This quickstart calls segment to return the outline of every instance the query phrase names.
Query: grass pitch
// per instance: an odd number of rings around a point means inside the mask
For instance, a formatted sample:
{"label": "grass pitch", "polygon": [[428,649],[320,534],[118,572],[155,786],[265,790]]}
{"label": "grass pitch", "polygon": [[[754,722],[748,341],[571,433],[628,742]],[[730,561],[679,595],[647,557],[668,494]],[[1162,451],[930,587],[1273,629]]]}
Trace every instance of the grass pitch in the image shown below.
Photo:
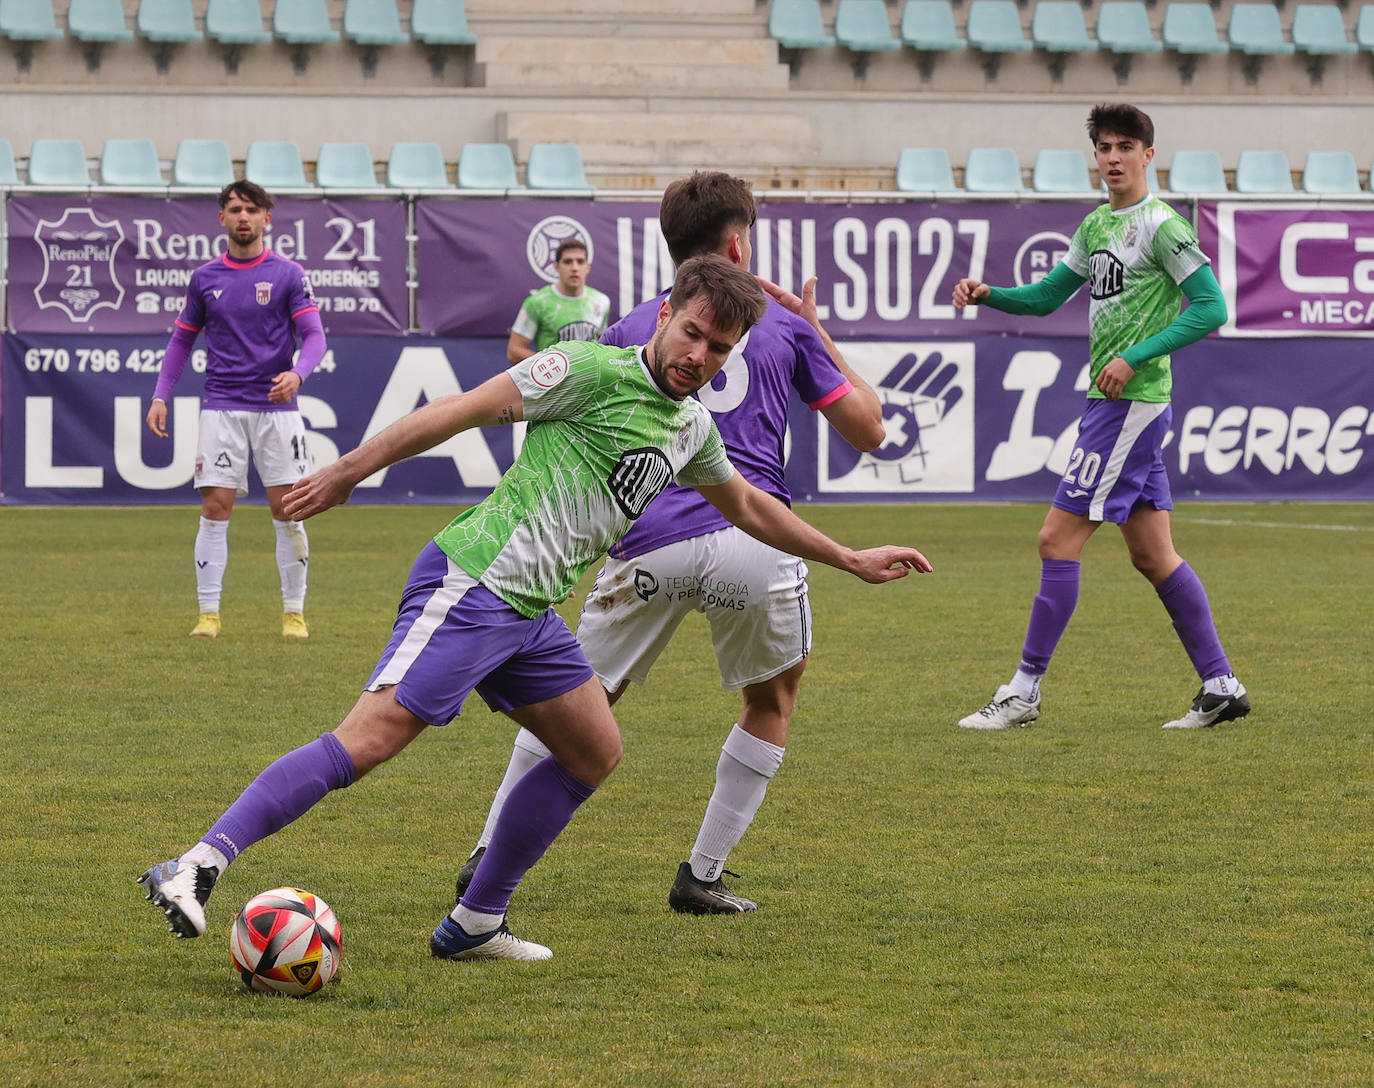
{"label": "grass pitch", "polygon": [[[738,696],[721,691],[703,621],[687,623],[649,681],[619,704],[627,759],[526,880],[511,909],[513,929],[556,950],[547,965],[434,962],[426,946],[505,764],[514,727],[472,698],[463,717],[244,855],[217,886],[204,939],[175,942],[133,881],[145,866],[186,849],[267,762],[337,724],[377,659],[413,554],[450,514],[442,508],[347,508],[311,522],[310,641],[284,643],[267,512],[241,507],[233,521],[221,640],[193,640],[192,509],[0,509],[0,644],[6,664],[0,708],[4,802],[0,824],[0,1084],[677,1085],[1355,1086],[1374,1082],[1371,652],[1374,641],[1374,506],[1186,505],[1175,513],[1175,541],[1206,583],[1225,645],[1255,704],[1248,720],[1191,734],[1158,728],[1186,708],[1198,685],[1162,608],[1108,528],[1088,544],[1080,605],[1046,682],[1044,716],[1030,729],[979,735],[953,727],[1014,669],[1036,580],[1038,506],[806,507],[804,514],[846,543],[915,543],[935,562],[936,574],[875,588],[823,567],[811,573],[817,636],[783,769],[731,865],[760,912],[738,918],[680,918],[666,909],[666,891],[696,832]],[[344,969],[322,995],[300,1002],[247,993],[229,967],[227,927],[252,893],[291,883],[323,895],[343,922]]]}

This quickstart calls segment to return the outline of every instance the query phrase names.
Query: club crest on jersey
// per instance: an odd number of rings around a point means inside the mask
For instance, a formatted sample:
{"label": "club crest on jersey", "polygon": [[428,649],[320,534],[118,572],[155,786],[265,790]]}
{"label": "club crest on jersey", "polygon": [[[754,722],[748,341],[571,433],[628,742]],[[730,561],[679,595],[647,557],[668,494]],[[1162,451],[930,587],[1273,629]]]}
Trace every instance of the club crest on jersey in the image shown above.
{"label": "club crest on jersey", "polygon": [[1089,277],[1091,298],[1095,300],[1110,298],[1121,293],[1124,287],[1124,265],[1116,255],[1106,250],[1096,250],[1089,257]]}
{"label": "club crest on jersey", "polygon": [[254,284],[256,301],[260,306],[265,306],[270,303],[272,290],[272,282],[258,282]]}
{"label": "club crest on jersey", "polygon": [[607,481],[613,498],[624,514],[631,519],[637,519],[652,500],[669,485],[673,474],[671,463],[662,451],[652,446],[625,451]]}
{"label": "club crest on jersey", "polygon": [[529,370],[531,379],[542,388],[551,388],[559,384],[569,373],[570,361],[564,353],[551,349],[532,359]]}

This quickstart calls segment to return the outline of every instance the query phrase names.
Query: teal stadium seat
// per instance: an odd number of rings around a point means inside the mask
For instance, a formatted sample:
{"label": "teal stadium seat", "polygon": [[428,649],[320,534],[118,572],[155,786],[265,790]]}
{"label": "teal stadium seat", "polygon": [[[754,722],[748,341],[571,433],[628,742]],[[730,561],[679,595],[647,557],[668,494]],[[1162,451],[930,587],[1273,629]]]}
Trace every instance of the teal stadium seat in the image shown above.
{"label": "teal stadium seat", "polygon": [[173,184],[180,186],[212,187],[218,190],[235,179],[233,164],[227,142],[217,139],[182,139],[178,144],[173,162],[172,175]]}
{"label": "teal stadium seat", "polygon": [[478,39],[470,29],[463,0],[415,0],[412,11],[410,28],[412,37],[430,48],[430,67],[436,76],[442,75],[445,64],[447,48],[473,46]]}
{"label": "teal stadium seat", "polygon": [[906,192],[950,192],[956,190],[951,162],[947,151],[943,148],[905,148],[900,152],[896,169],[896,189]]}
{"label": "teal stadium seat", "polygon": [[1096,33],[1100,47],[1113,55],[1113,68],[1118,84],[1127,84],[1134,55],[1158,53],[1164,49],[1162,43],[1154,37],[1145,3],[1141,0],[1114,0],[1099,5]]}
{"label": "teal stadium seat", "polygon": [[1374,4],[1366,4],[1361,9],[1357,20],[1355,37],[1357,48],[1362,51],[1374,53]]}
{"label": "teal stadium seat", "polygon": [[[400,189],[451,189],[455,186],[448,180],[446,166],[440,145],[430,142],[398,142],[392,145],[386,168],[386,182],[389,187]],[[512,175],[514,167],[512,158]]]}
{"label": "teal stadium seat", "polygon": [[1023,34],[1020,16],[1015,0],[970,0],[965,31],[969,47],[983,53],[982,65],[988,81],[995,81],[1003,54],[1030,51],[1034,46]]}
{"label": "teal stadium seat", "polygon": [[362,68],[365,78],[375,75],[381,48],[408,44],[409,36],[402,30],[396,0],[347,0],[344,12],[343,30],[345,38],[362,47]]}
{"label": "teal stadium seat", "polygon": [[320,147],[316,159],[315,182],[318,187],[341,189],[372,189],[381,187],[368,144],[358,142],[325,142]]}
{"label": "teal stadium seat", "polygon": [[168,183],[162,172],[156,149],[151,139],[143,138],[107,139],[103,146],[99,167],[100,184],[108,186],[147,187],[163,187]]}
{"label": "teal stadium seat", "polygon": [[799,70],[803,56],[810,50],[829,48],[835,46],[835,38],[826,32],[818,0],[772,0],[769,12],[768,28],[770,36],[778,43],[782,55],[788,64],[790,75],[795,76]]}
{"label": "teal stadium seat", "polygon": [[1341,10],[1329,4],[1299,4],[1295,10],[1291,30],[1292,41],[1296,51],[1306,56],[1309,75],[1312,85],[1321,84],[1328,57],[1355,54],[1359,47],[1348,39]]}
{"label": "teal stadium seat", "polygon": [[334,43],[340,41],[340,34],[332,26],[325,0],[276,0],[272,28],[275,38],[292,46],[292,60],[294,72],[302,75],[308,68],[308,49],[310,45]]}
{"label": "teal stadium seat", "polygon": [[302,158],[298,145],[293,141],[254,141],[249,145],[245,161],[244,177],[270,190],[276,188],[308,188]]}
{"label": "teal stadium seat", "polygon": [[0,186],[12,186],[20,184],[12,146],[8,138],[0,138]]}
{"label": "teal stadium seat", "polygon": [[1302,171],[1301,187],[1304,192],[1324,194],[1349,194],[1361,192],[1358,168],[1353,154],[1347,151],[1312,151],[1307,154]]}
{"label": "teal stadium seat", "polygon": [[1037,154],[1032,171],[1032,190],[1043,193],[1092,193],[1093,189],[1086,159],[1081,151],[1069,149],[1042,149]]}
{"label": "teal stadium seat", "polygon": [[80,141],[73,139],[36,139],[31,145],[28,170],[28,184],[35,185],[84,188],[92,184],[84,150]]}
{"label": "teal stadium seat", "polygon": [[1098,43],[1087,34],[1082,5],[1076,0],[1041,0],[1035,6],[1032,18],[1031,35],[1033,44],[1046,52],[1049,58],[1052,80],[1061,81],[1069,53],[1097,51]]}
{"label": "teal stadium seat", "polygon": [[1222,193],[1228,190],[1224,170],[1219,153],[1213,150],[1178,150],[1173,153],[1168,171],[1169,191],[1180,193]]}
{"label": "teal stadium seat", "polygon": [[595,188],[588,182],[579,148],[573,143],[539,143],[531,146],[529,157],[526,166],[526,183],[529,188],[560,190],[589,190]]}
{"label": "teal stadium seat", "polygon": [[1294,191],[1291,171],[1286,154],[1281,151],[1243,150],[1238,156],[1235,174],[1235,187],[1237,192],[1248,193],[1290,193]]}
{"label": "teal stadium seat", "polygon": [[520,188],[513,153],[506,143],[469,143],[462,148],[457,168],[457,183],[460,188],[503,190]]}
{"label": "teal stadium seat", "polygon": [[1284,39],[1277,8],[1273,3],[1237,3],[1232,7],[1227,34],[1231,49],[1244,56],[1243,69],[1247,83],[1257,84],[1261,60],[1266,56],[1292,55],[1295,50],[1292,44]]}
{"label": "teal stadium seat", "polygon": [[34,43],[42,41],[55,40],[64,36],[56,24],[52,0],[0,0],[0,35],[9,39],[13,46],[19,71],[26,72],[31,68]]}
{"label": "teal stadium seat", "polygon": [[268,43],[273,37],[264,27],[259,0],[209,0],[205,22],[205,32],[210,39],[222,45],[226,69],[229,74],[236,74],[244,45]]}
{"label": "teal stadium seat", "polygon": [[1182,82],[1191,83],[1199,56],[1226,53],[1229,46],[1220,40],[1211,7],[1206,3],[1168,3],[1165,13],[1162,29],[1163,47],[1178,54],[1178,65]]}
{"label": "teal stadium seat", "polygon": [[172,51],[177,44],[203,41],[203,33],[196,27],[195,18],[189,0],[140,0],[136,21],[138,35],[157,46],[154,52],[156,70],[161,73],[168,72]]}
{"label": "teal stadium seat", "polygon": [[834,30],[836,41],[850,51],[852,67],[857,78],[863,79],[872,54],[899,50],[902,44],[893,33],[884,0],[839,0],[836,8]]}
{"label": "teal stadium seat", "polygon": [[1009,148],[974,148],[969,151],[965,164],[964,189],[969,192],[1024,192],[1019,164],[1015,152]]}
{"label": "teal stadium seat", "polygon": [[104,46],[108,43],[131,41],[135,35],[127,25],[121,0],[71,0],[67,14],[68,32],[71,37],[84,44],[88,71],[99,71]]}
{"label": "teal stadium seat", "polygon": [[956,29],[954,14],[950,0],[907,0],[900,24],[900,36],[903,43],[916,51],[919,71],[924,81],[932,79],[935,60],[942,53],[966,51],[969,43]]}

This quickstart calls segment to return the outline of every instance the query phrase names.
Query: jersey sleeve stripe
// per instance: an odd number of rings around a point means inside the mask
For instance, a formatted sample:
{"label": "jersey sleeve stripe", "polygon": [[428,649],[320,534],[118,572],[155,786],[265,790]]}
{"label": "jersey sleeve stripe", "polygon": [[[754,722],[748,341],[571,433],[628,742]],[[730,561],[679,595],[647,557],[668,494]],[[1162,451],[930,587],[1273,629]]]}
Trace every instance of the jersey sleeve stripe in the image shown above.
{"label": "jersey sleeve stripe", "polygon": [[849,380],[845,379],[842,383],[829,393],[817,400],[808,404],[811,410],[820,410],[837,401],[852,391],[854,387]]}

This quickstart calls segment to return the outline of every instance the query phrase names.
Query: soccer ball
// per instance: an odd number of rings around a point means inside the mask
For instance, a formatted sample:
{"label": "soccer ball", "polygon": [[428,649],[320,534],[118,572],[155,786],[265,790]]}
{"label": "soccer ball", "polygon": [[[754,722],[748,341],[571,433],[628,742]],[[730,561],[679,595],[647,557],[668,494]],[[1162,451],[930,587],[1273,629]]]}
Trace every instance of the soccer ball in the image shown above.
{"label": "soccer ball", "polygon": [[246,986],[261,993],[303,997],[319,990],[336,975],[341,955],[341,927],[332,909],[320,897],[299,888],[279,887],[252,897],[236,918],[230,933],[231,960]]}

